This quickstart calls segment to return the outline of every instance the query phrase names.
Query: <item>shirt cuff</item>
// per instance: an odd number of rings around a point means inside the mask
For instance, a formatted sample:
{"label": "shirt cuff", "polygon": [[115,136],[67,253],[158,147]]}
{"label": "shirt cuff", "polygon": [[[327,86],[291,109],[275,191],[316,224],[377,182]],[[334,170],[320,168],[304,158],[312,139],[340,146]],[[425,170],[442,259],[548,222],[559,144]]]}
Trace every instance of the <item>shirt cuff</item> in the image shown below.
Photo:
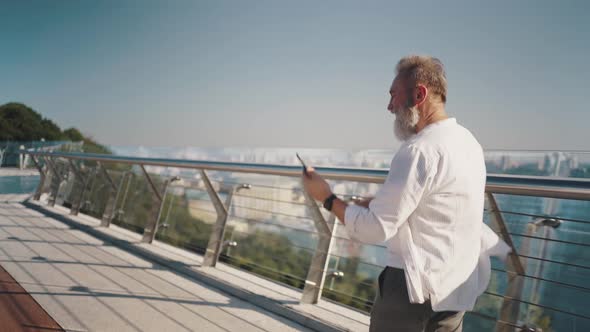
{"label": "shirt cuff", "polygon": [[344,220],[344,224],[348,234],[351,239],[356,239],[356,226],[359,214],[361,214],[365,208],[357,205],[351,204],[346,207],[345,211]]}

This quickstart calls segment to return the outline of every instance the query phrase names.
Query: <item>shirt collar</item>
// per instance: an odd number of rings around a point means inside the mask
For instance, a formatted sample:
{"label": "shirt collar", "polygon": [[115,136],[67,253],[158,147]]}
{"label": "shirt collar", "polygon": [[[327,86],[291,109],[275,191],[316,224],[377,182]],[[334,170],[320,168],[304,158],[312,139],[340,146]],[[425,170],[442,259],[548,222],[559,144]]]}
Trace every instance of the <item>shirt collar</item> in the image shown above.
{"label": "shirt collar", "polygon": [[457,123],[455,118],[451,117],[446,119],[438,121],[434,123],[430,124],[421,130],[417,135],[421,135],[427,132],[437,128],[441,128],[449,126],[456,125]]}

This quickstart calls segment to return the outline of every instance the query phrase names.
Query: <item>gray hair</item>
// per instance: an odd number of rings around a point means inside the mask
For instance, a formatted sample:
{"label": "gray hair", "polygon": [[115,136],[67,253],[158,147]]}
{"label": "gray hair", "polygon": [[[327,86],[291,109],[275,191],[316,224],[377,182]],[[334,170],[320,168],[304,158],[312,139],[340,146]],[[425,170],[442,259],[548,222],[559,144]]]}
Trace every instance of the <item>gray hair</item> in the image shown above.
{"label": "gray hair", "polygon": [[439,59],[429,56],[411,55],[402,58],[398,63],[396,67],[396,75],[406,80],[406,83],[409,88],[418,84],[424,84],[434,94],[439,95],[443,103],[446,103],[447,95],[447,85],[446,74],[442,63]]}

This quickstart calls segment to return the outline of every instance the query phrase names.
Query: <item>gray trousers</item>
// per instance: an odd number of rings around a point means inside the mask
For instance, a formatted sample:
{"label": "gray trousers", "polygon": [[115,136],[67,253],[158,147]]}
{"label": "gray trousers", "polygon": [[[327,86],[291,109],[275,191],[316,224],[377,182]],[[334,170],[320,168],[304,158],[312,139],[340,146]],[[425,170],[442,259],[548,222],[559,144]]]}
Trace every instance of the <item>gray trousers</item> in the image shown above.
{"label": "gray trousers", "polygon": [[379,277],[379,289],[371,313],[370,328],[370,332],[380,332],[399,331],[416,332],[420,331],[435,332],[461,332],[462,328],[464,312],[449,311],[439,312],[433,312],[430,301],[420,304],[414,304],[410,303],[406,284],[406,280],[404,270],[390,267],[386,267]]}

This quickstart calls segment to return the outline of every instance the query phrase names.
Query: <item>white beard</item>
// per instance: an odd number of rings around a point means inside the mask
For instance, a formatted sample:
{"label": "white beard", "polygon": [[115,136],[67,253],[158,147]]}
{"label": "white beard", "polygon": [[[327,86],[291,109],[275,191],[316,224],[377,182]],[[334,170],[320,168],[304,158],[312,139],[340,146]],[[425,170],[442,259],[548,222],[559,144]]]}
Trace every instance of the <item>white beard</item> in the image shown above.
{"label": "white beard", "polygon": [[418,123],[419,119],[419,111],[416,106],[406,108],[402,108],[395,110],[394,132],[395,136],[401,141],[405,141],[412,137],[412,136],[416,134],[416,127]]}

